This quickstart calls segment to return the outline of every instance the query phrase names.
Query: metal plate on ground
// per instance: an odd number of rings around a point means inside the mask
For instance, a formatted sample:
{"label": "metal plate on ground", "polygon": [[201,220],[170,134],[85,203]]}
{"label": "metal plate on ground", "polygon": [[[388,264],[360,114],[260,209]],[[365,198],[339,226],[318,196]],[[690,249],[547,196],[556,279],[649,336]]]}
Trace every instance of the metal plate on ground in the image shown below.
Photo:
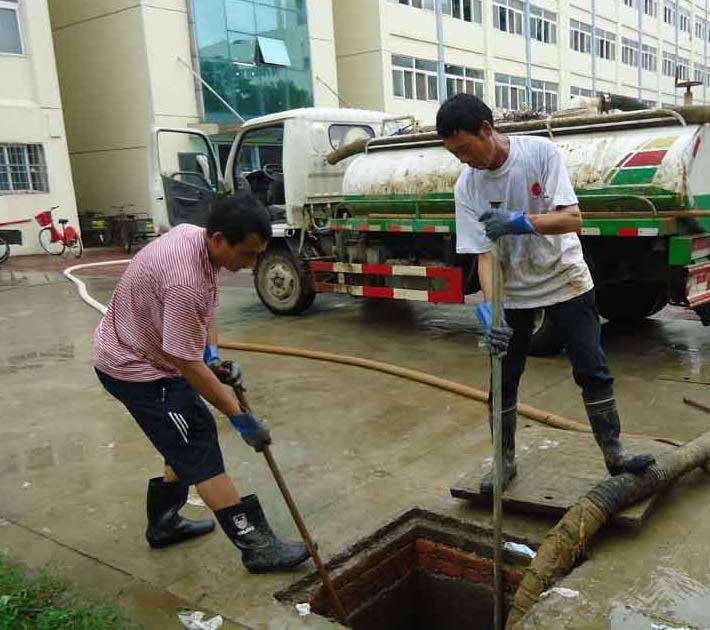
{"label": "metal plate on ground", "polygon": [[[505,509],[546,514],[560,517],[583,495],[608,476],[601,453],[592,435],[537,426],[526,426],[517,430],[516,443],[518,474],[503,494],[503,505]],[[479,492],[480,480],[492,464],[488,461],[481,463],[480,469],[461,477],[450,490],[453,497],[477,503],[488,503]],[[612,516],[612,523],[625,527],[637,527],[646,520],[659,495],[654,495]],[[643,438],[623,438],[622,443],[630,452],[659,454],[674,448],[670,445]]]}

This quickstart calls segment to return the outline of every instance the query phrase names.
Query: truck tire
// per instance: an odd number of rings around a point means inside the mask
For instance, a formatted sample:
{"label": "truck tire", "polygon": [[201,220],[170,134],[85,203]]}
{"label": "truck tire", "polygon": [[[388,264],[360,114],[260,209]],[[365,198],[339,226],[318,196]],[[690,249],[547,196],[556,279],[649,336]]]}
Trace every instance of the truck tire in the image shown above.
{"label": "truck tire", "polygon": [[629,284],[608,286],[597,290],[596,295],[596,301],[600,314],[609,321],[625,324],[633,323],[657,313],[668,303],[669,293],[667,285],[662,283],[656,284]]}
{"label": "truck tire", "polygon": [[545,309],[538,309],[535,315],[535,319],[530,347],[528,353],[531,356],[554,356],[561,352],[563,345],[557,330],[552,324],[549,317],[547,317]]}
{"label": "truck tire", "polygon": [[309,308],[315,299],[315,293],[313,289],[310,277],[303,263],[296,258],[288,249],[281,247],[275,247],[267,250],[259,259],[254,274],[254,281],[256,290],[263,304],[273,313],[279,315],[297,315]]}

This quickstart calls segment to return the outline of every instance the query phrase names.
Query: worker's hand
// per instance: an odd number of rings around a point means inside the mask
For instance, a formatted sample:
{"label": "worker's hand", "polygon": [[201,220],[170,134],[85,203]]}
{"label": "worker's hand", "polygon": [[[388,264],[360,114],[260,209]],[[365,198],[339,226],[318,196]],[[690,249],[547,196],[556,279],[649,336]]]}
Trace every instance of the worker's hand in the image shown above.
{"label": "worker's hand", "polygon": [[234,414],[228,417],[232,425],[240,434],[246,443],[255,449],[255,451],[260,452],[267,446],[271,444],[271,436],[269,431],[263,423],[250,412]]}
{"label": "worker's hand", "polygon": [[243,379],[243,375],[241,367],[237,362],[230,360],[221,360],[218,354],[218,347],[213,345],[209,345],[205,347],[204,357],[204,361],[222,383],[234,387],[239,386],[245,389]]}
{"label": "worker's hand", "polygon": [[476,315],[483,329],[484,335],[484,341],[491,354],[500,355],[504,355],[508,348],[513,332],[505,320],[504,315],[500,326],[493,326],[493,308],[491,302],[486,301],[478,305],[475,310]]}
{"label": "worker's hand", "polygon": [[495,241],[504,235],[537,234],[537,231],[528,218],[524,210],[517,210],[509,213],[500,209],[494,209],[484,213],[479,220],[484,223],[485,233],[490,240]]}

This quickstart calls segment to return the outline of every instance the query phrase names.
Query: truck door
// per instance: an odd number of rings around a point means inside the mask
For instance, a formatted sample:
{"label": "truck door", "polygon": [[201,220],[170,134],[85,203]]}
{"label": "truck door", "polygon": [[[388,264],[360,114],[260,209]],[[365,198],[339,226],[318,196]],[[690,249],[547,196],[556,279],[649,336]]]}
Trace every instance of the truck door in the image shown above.
{"label": "truck door", "polygon": [[190,223],[204,227],[211,202],[217,197],[220,187],[220,171],[211,145],[207,136],[197,131],[161,128],[156,131],[158,167],[163,188],[168,219],[171,226],[183,223]]}
{"label": "truck door", "polygon": [[272,214],[279,211],[275,208],[285,204],[284,176],[283,171],[283,149],[284,127],[282,123],[248,130],[241,137],[234,164],[233,178],[237,189],[248,189],[267,206]]}

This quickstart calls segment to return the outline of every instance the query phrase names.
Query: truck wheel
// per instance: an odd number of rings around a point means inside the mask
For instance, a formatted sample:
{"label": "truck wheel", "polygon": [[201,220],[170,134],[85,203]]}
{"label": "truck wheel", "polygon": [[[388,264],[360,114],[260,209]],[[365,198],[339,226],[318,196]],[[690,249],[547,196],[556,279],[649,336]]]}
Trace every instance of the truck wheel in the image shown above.
{"label": "truck wheel", "polygon": [[301,313],[311,306],[315,298],[315,293],[311,284],[310,277],[302,265],[290,251],[280,248],[274,248],[267,251],[260,257],[255,270],[255,287],[262,302],[273,313],[279,315],[295,315]]}
{"label": "truck wheel", "polygon": [[612,322],[627,323],[633,323],[650,316],[664,308],[668,301],[668,288],[666,284],[637,285],[631,284],[604,287],[597,290],[596,299],[599,312],[603,317]]}
{"label": "truck wheel", "polygon": [[552,324],[544,309],[538,309],[535,314],[535,318],[531,343],[528,353],[531,356],[550,356],[557,355],[562,349],[563,345],[557,330]]}

